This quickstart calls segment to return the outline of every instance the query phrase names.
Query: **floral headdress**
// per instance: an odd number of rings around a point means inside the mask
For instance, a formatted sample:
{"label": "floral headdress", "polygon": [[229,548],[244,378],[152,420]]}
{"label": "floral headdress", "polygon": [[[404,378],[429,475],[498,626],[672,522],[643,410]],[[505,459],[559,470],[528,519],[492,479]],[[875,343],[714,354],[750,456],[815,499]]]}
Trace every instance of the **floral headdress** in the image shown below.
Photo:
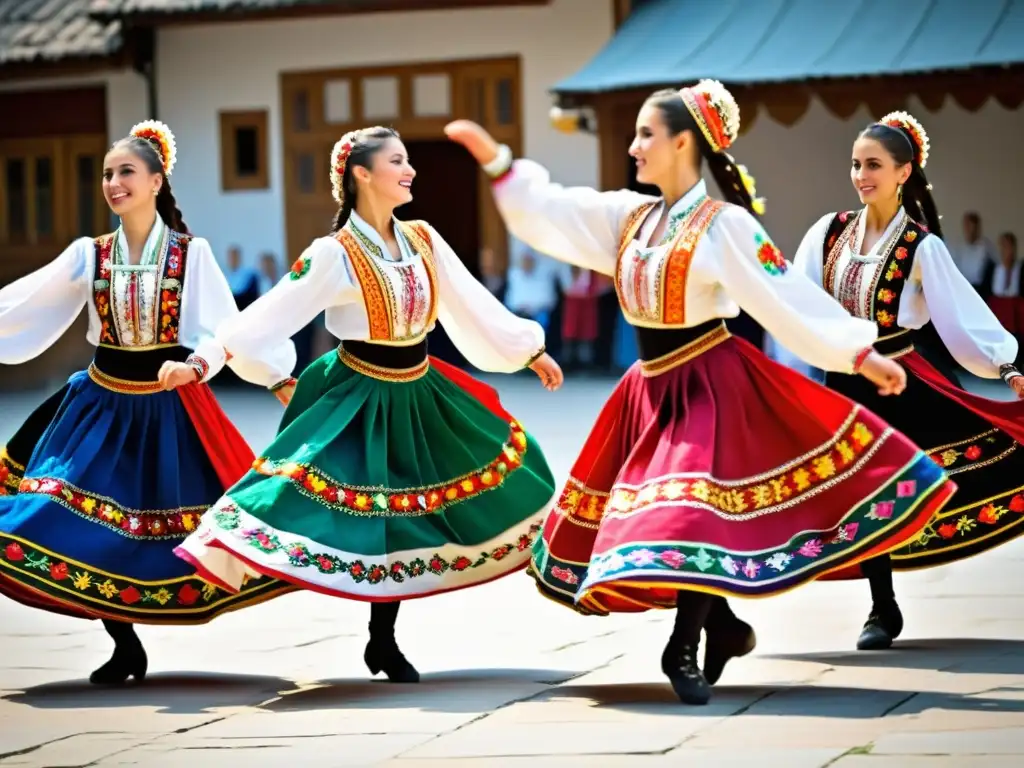
{"label": "floral headdress", "polygon": [[[732,144],[738,136],[740,125],[740,111],[735,99],[722,83],[716,80],[704,79],[693,86],[682,88],[679,93],[685,105],[713,151],[717,153],[724,153]],[[727,154],[729,160],[736,168],[743,184],[751,199],[754,212],[760,215],[765,212],[765,200],[756,196],[755,180],[746,167],[736,163],[734,159]]]}
{"label": "floral headdress", "polygon": [[886,115],[878,121],[880,124],[895,128],[903,129],[909,136],[914,146],[915,161],[920,168],[924,168],[928,158],[930,146],[928,136],[920,122],[907,112],[903,111],[895,111]]}
{"label": "floral headdress", "polygon": [[340,206],[344,203],[344,187],[343,183],[345,171],[350,154],[356,142],[358,131],[350,131],[341,137],[332,150],[331,157],[331,168],[330,175],[333,196]]}
{"label": "floral headdress", "polygon": [[176,162],[176,146],[174,136],[169,127],[160,121],[148,120],[139,123],[132,127],[129,136],[142,139],[151,143],[156,150],[161,161],[164,175],[169,177]]}
{"label": "floral headdress", "polygon": [[706,79],[699,81],[696,85],[683,88],[679,92],[682,99],[713,151],[717,153],[728,149],[738,136],[740,124],[739,108],[733,96],[719,81]]}

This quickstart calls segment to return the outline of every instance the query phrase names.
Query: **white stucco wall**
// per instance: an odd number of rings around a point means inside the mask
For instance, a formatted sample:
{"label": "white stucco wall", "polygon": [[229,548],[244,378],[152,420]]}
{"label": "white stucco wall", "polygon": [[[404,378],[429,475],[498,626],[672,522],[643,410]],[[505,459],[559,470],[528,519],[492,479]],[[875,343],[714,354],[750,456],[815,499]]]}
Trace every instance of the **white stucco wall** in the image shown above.
{"label": "white stucco wall", "polygon": [[139,74],[127,69],[118,71],[99,73],[87,76],[4,81],[0,83],[0,91],[22,91],[69,88],[102,85],[106,86],[106,102],[108,137],[111,142],[127,134],[135,123],[147,118],[147,107],[145,81]]}
{"label": "white stucco wall", "polygon": [[[279,74],[283,72],[409,62],[517,55],[522,57],[525,151],[550,167],[558,180],[592,185],[598,182],[597,142],[593,136],[560,134],[549,126],[550,86],[585,64],[612,34],[611,4],[605,0],[554,0],[550,5],[455,11],[375,14],[282,21],[236,23],[162,29],[158,41],[158,95],[161,117],[175,130],[181,159],[173,178],[175,193],[192,230],[209,239],[219,256],[229,244],[238,243],[250,264],[263,249],[284,254],[285,243]],[[271,189],[223,193],[219,185],[219,109],[267,109],[270,115]]]}
{"label": "white stucco wall", "polygon": [[[781,126],[762,111],[750,132],[739,139],[732,151],[738,162],[746,164],[757,181],[758,193],[767,198],[766,227],[783,252],[792,255],[806,230],[822,215],[830,211],[860,206],[849,177],[852,145],[859,131],[874,119],[865,108],[845,122],[832,116],[820,102],[814,102],[806,115],[792,129]],[[982,216],[983,230],[993,241],[1003,230],[1015,231],[1024,242],[1024,223],[1021,219],[1018,169],[1024,166],[1024,147],[1019,140],[1024,133],[1024,110],[1007,111],[992,99],[976,114],[963,110],[950,98],[939,113],[930,113],[914,99],[907,110],[921,121],[931,140],[931,152],[925,172],[933,187],[947,242],[954,246],[962,237],[961,220],[964,213],[975,209]]]}

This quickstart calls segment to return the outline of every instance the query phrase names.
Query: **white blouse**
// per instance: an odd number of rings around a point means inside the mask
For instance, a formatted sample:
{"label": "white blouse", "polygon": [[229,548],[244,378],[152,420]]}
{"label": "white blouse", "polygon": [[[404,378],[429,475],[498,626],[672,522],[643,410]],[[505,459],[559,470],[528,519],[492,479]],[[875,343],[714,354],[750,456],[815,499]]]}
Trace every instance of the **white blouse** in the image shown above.
{"label": "white blouse", "polygon": [[[915,330],[921,328],[931,319],[940,337],[956,361],[975,376],[999,379],[999,366],[1014,363],[1019,348],[1016,339],[1002,327],[990,309],[955,265],[945,244],[939,237],[927,233],[917,247],[912,268],[899,301],[896,324],[899,328]],[[902,208],[867,255],[859,255],[866,226],[866,216],[860,216],[855,234],[850,237],[836,263],[836,275],[843,275],[855,261],[864,262],[867,268],[862,269],[859,306],[864,307],[874,284],[874,274],[886,257],[887,243],[902,224],[904,212]],[[830,212],[814,224],[802,240],[794,260],[794,267],[820,286],[823,282],[824,243],[829,224],[836,214]],[[842,281],[838,278],[834,281],[838,289]]]}
{"label": "white blouse", "polygon": [[[510,233],[536,249],[563,261],[614,277],[624,313],[630,324],[651,327],[691,327],[718,318],[734,318],[744,309],[770,333],[817,368],[850,373],[857,355],[877,340],[875,324],[850,317],[844,309],[798,271],[789,268],[757,220],[743,208],[726,204],[697,242],[685,269],[670,266],[672,243],[650,247],[650,238],[666,208],[662,200],[626,190],[601,192],[588,188],[568,188],[551,182],[547,170],[533,161],[517,158],[510,172],[494,184],[494,196]],[[702,180],[667,211],[670,220],[681,218],[706,196],[706,185]],[[642,206],[654,204],[632,242],[627,244],[619,259],[620,241],[632,215]]]}
{"label": "white blouse", "polygon": [[[97,296],[110,303],[107,316],[117,331],[118,349],[145,349],[160,345],[161,305],[167,280],[162,278],[166,251],[160,252],[167,230],[158,217],[142,252],[157,254],[157,263],[138,265],[108,264],[109,276],[101,292],[95,284],[96,241],[87,237],[75,240],[50,264],[0,289],[0,363],[15,365],[36,358],[60,338],[86,305],[89,319],[86,337],[92,345],[104,344],[104,323],[96,306]],[[222,369],[227,359],[223,348],[214,338],[218,325],[239,313],[230,289],[207,241],[196,237],[188,245],[177,310],[178,318],[177,343],[192,350],[210,366],[203,380],[207,381]],[[271,346],[247,350],[248,354],[234,356],[228,364],[241,378],[258,385],[271,386],[287,378],[296,362],[295,345],[286,339]],[[129,252],[123,231],[119,230],[116,246],[125,254]]]}
{"label": "white blouse", "polygon": [[[544,330],[538,323],[515,316],[476,280],[437,231],[428,225],[424,226],[430,243],[414,242],[409,228],[396,221],[394,231],[403,257],[393,260],[381,235],[354,211],[340,234],[314,239],[294,265],[290,274],[217,331],[218,340],[233,354],[245,354],[291,336],[326,309],[326,329],[338,338],[407,347],[420,341],[439,319],[455,346],[475,367],[492,372],[513,372],[520,369],[544,347]],[[340,237],[357,253],[350,254]]]}

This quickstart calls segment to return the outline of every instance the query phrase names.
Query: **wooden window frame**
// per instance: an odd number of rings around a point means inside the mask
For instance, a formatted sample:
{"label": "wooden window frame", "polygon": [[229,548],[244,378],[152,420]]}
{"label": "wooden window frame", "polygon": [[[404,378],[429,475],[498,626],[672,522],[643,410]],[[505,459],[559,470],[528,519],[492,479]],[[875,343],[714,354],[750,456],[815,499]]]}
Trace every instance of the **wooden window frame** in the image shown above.
{"label": "wooden window frame", "polygon": [[[269,119],[267,110],[249,110],[247,111],[219,111],[218,116],[220,128],[221,186],[222,191],[269,190],[269,142],[268,131]],[[235,159],[237,152],[235,137],[237,128],[256,128],[257,172],[250,176],[242,176],[236,173]]]}

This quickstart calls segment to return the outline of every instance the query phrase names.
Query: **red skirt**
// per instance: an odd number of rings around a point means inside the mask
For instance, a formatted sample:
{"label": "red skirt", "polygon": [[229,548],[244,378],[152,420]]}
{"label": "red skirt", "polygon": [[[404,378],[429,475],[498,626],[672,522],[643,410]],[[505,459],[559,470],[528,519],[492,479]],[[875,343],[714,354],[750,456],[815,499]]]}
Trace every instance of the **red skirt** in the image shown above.
{"label": "red skirt", "polygon": [[722,326],[658,360],[633,364],[605,405],[536,544],[530,570],[543,593],[584,613],[634,612],[675,605],[677,591],[694,590],[727,596],[754,597],[780,593],[898,546],[914,536],[949,499],[956,487],[937,464],[876,416],[846,398],[774,362],[746,342],[732,337]]}

